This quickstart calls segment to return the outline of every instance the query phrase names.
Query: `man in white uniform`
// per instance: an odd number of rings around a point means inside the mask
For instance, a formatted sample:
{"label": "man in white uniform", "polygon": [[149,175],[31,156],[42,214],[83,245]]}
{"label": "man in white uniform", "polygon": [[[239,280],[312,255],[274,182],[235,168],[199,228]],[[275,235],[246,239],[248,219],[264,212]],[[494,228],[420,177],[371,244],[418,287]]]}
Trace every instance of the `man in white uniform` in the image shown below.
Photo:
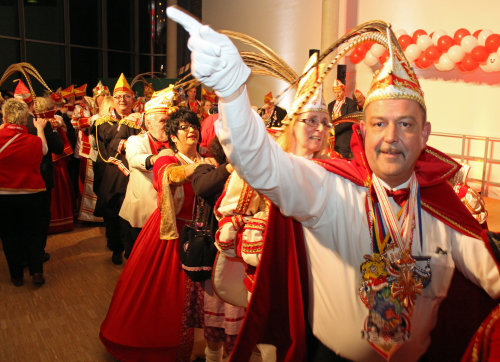
{"label": "man in white uniform", "polygon": [[[386,359],[406,361],[418,360],[428,348],[439,305],[447,293],[455,267],[494,298],[500,297],[500,279],[497,265],[480,236],[480,227],[468,218],[458,199],[448,197],[453,191],[446,181],[460,166],[437,150],[426,147],[431,125],[426,120],[425,102],[417,79],[407,61],[391,53],[391,58],[375,76],[365,104],[365,119],[352,137],[356,161],[323,161],[323,166],[285,153],[268,137],[263,122],[251,108],[245,84],[250,72],[230,40],[175,9],[169,8],[167,14],[190,32],[191,68],[194,76],[218,93],[221,119],[216,125],[217,134],[231,163],[248,184],[269,198],[284,215],[292,217],[302,224],[308,262],[309,294],[308,314],[314,336],[337,357],[360,361],[373,361]],[[399,206],[393,193],[408,187],[408,199]],[[444,199],[448,204],[441,210],[432,197]],[[278,346],[278,359],[286,358]]]}
{"label": "man in white uniform", "polygon": [[119,216],[128,222],[132,228],[129,232],[128,239],[125,243],[125,257],[128,258],[138,235],[149,217],[157,206],[157,192],[153,186],[153,164],[161,156],[174,153],[168,149],[168,138],[164,130],[165,123],[171,113],[179,108],[173,106],[174,96],[174,90],[172,86],[155,93],[152,99],[145,104],[145,121],[148,132],[130,136],[127,141],[126,156],[130,170],[129,180],[124,200],[120,210]]}

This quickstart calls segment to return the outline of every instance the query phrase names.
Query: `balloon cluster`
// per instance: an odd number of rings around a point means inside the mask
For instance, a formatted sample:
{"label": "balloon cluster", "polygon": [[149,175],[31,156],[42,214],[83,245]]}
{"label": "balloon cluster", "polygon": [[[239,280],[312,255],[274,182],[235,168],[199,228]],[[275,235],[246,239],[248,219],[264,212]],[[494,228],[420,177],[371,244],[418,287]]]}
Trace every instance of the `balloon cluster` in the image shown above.
{"label": "balloon cluster", "polygon": [[[477,30],[472,34],[466,29],[460,28],[452,36],[448,35],[442,29],[429,34],[421,29],[416,30],[411,36],[401,29],[397,33],[398,40],[408,60],[421,70],[434,65],[438,71],[450,71],[455,67],[464,72],[472,71],[479,67],[486,72],[495,72],[500,71],[500,35],[494,33],[490,30]],[[351,62],[356,64],[362,61],[370,67],[378,63],[383,64],[387,59],[389,54],[385,47],[377,43],[369,41],[357,46],[351,53],[349,57]]]}

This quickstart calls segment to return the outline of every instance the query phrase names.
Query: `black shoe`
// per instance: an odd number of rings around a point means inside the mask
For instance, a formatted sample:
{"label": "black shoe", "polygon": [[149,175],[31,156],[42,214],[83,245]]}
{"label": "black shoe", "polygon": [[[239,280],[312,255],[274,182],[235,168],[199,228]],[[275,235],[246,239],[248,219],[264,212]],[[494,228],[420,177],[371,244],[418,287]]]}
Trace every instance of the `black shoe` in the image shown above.
{"label": "black shoe", "polygon": [[46,252],[45,251],[42,257],[42,262],[47,262],[50,258],[50,254]]}
{"label": "black shoe", "polygon": [[44,284],[45,283],[45,279],[43,273],[34,273],[32,276],[32,280],[35,285],[40,286]]}
{"label": "black shoe", "polygon": [[112,262],[116,265],[121,265],[123,263],[122,252],[113,252],[112,257]]}
{"label": "black shoe", "polygon": [[11,276],[11,281],[14,286],[18,287],[23,286],[24,282],[23,281],[23,277],[16,278],[12,277]]}

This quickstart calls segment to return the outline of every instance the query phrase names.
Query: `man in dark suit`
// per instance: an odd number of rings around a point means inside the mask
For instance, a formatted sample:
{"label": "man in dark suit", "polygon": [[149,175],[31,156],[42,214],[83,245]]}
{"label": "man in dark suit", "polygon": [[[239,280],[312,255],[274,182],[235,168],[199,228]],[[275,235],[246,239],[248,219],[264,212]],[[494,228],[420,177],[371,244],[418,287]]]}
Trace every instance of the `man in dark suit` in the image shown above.
{"label": "man in dark suit", "polygon": [[259,109],[259,114],[265,122],[267,128],[278,128],[282,126],[282,120],[286,117],[287,113],[285,109],[275,105],[273,96],[271,91],[264,97],[264,105]]}
{"label": "man in dark suit", "polygon": [[[335,122],[335,119],[350,113],[357,112],[357,105],[354,100],[345,96],[345,85],[338,79],[334,81],[333,88],[335,100],[334,100],[328,104],[328,109],[332,119],[332,122]],[[345,158],[350,158],[351,153],[350,144],[352,133],[352,123],[349,122],[345,123],[339,123],[338,125],[334,125],[335,145],[334,150]]]}
{"label": "man in dark suit", "polygon": [[[48,229],[49,227],[51,215],[51,197],[53,185],[53,176],[52,153],[59,154],[63,152],[64,146],[62,140],[57,132],[53,130],[50,122],[47,122],[44,131],[48,148],[47,154],[43,156],[40,167],[42,177],[45,183],[46,191],[42,192],[42,214],[40,238],[44,250],[46,245]],[[14,97],[24,101],[27,103],[30,113],[27,123],[28,134],[37,135],[37,130],[34,125],[33,121],[34,115],[34,101],[31,94],[22,81],[19,81],[14,93]],[[48,261],[51,255],[44,251],[43,258],[43,261]]]}

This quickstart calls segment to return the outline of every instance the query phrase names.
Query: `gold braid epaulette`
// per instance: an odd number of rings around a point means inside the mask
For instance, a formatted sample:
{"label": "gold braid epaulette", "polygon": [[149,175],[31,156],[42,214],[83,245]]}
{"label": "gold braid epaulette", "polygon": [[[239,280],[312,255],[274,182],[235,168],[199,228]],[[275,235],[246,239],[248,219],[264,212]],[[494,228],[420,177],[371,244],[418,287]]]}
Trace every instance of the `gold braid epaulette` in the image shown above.
{"label": "gold braid epaulette", "polygon": [[118,120],[114,117],[108,115],[108,116],[99,117],[96,121],[95,123],[95,127],[97,127],[107,122],[111,124],[114,123],[116,123]]}
{"label": "gold braid epaulette", "polygon": [[141,127],[138,121],[136,119],[135,121],[130,119],[124,118],[121,120],[120,121],[120,125],[125,125],[131,128],[137,129],[141,129]]}

